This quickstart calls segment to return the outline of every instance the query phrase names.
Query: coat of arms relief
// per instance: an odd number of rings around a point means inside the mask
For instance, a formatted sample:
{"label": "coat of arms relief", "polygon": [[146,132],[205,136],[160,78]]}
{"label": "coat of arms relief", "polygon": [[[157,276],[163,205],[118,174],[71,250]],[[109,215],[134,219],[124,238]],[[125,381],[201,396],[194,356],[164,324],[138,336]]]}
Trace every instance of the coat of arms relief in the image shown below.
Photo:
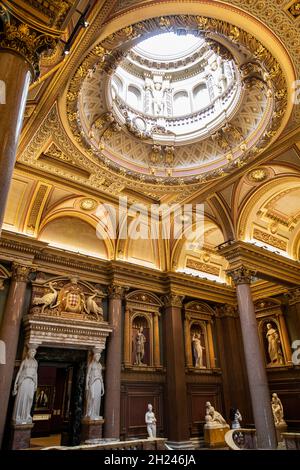
{"label": "coat of arms relief", "polygon": [[34,282],[32,295],[31,308],[30,313],[36,315],[70,317],[92,321],[103,321],[103,315],[102,300],[105,295],[100,289],[96,289],[95,286],[83,281],[80,281],[75,277],[68,280],[60,278],[55,278],[45,282]]}

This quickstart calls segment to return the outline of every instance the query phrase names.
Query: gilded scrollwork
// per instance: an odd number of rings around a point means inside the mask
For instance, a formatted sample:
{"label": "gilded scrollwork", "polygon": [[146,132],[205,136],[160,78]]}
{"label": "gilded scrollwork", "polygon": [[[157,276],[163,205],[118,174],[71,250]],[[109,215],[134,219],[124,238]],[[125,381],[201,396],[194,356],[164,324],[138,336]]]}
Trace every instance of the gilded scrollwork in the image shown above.
{"label": "gilded scrollwork", "polygon": [[40,72],[39,68],[40,56],[43,51],[52,50],[56,47],[56,40],[52,37],[35,31],[26,24],[13,19],[9,22],[4,23],[4,31],[0,33],[0,47],[3,49],[11,50],[25,58],[31,67],[34,80],[38,78]]}

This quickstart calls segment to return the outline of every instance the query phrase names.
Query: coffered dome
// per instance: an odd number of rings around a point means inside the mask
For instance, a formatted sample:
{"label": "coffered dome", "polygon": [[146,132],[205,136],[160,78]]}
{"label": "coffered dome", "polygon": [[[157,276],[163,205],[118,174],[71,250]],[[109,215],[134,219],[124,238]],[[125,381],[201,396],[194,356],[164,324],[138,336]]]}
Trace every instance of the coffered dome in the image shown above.
{"label": "coffered dome", "polygon": [[196,183],[224,175],[252,159],[267,146],[279,127],[286,108],[286,83],[279,64],[267,49],[252,36],[230,24],[208,18],[190,16],[171,17],[147,20],[114,33],[96,46],[81,65],[70,84],[68,96],[68,115],[70,124],[77,141],[93,156],[113,170],[121,171],[124,177],[138,180],[144,183],[161,183],[165,185]]}

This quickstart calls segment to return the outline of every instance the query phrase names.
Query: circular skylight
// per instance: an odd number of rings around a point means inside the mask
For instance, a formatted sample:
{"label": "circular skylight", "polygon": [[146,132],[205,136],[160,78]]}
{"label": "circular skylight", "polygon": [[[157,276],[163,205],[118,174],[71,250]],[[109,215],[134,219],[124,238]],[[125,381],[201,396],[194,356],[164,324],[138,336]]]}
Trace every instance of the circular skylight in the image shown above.
{"label": "circular skylight", "polygon": [[179,35],[172,32],[155,35],[142,41],[129,50],[125,59],[120,63],[111,79],[112,108],[119,124],[127,126],[128,130],[140,137],[171,145],[180,145],[187,142],[194,142],[204,137],[224,121],[224,117],[229,118],[236,108],[241,93],[236,78],[237,74],[232,61],[223,59],[217,54],[203,38],[192,34]]}
{"label": "circular skylight", "polygon": [[156,58],[158,60],[166,61],[175,58],[179,58],[193,52],[196,48],[200,46],[203,41],[203,39],[192,34],[179,35],[173,32],[169,32],[153,36],[140,42],[135,48],[136,52],[148,57]]}

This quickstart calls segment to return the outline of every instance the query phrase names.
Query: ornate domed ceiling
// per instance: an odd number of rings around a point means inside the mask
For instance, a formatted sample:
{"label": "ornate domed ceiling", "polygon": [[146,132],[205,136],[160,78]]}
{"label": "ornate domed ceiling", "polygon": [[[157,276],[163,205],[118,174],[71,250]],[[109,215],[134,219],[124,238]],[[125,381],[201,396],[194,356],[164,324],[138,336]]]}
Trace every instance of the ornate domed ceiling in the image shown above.
{"label": "ornate domed ceiling", "polygon": [[197,183],[225,175],[254,158],[267,147],[279,129],[287,107],[287,85],[279,64],[264,45],[246,32],[224,21],[194,16],[167,16],[143,21],[116,32],[97,45],[83,61],[70,83],[67,95],[67,104],[69,124],[79,146],[93,160],[130,180],[166,186]]}

